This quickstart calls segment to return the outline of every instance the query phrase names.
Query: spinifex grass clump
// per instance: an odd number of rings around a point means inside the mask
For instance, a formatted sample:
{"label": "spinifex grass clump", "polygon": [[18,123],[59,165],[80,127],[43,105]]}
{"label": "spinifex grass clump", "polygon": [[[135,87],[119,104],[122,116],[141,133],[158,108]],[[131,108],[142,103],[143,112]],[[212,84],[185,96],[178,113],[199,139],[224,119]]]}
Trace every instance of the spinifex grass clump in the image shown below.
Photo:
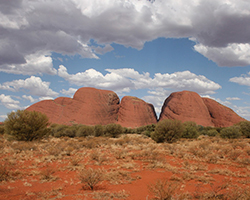
{"label": "spinifex grass clump", "polygon": [[49,124],[48,118],[46,115],[39,112],[33,111],[22,110],[18,110],[18,111],[10,113],[4,123],[5,131],[6,134],[13,138],[17,140],[26,141],[30,141],[41,138],[47,134],[48,132],[49,134],[49,130],[47,127]]}

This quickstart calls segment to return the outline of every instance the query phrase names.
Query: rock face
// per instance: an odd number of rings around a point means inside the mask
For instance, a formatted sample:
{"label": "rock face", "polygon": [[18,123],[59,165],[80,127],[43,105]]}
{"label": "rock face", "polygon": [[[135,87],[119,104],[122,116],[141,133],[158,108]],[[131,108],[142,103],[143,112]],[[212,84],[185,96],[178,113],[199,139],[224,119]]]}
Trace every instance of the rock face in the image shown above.
{"label": "rock face", "polygon": [[162,109],[159,120],[168,119],[175,119],[179,120],[183,122],[188,121],[193,121],[197,123],[198,124],[205,126],[213,126],[213,124],[208,110],[205,104],[202,99],[197,93],[188,91],[184,91],[182,92],[177,92],[173,93],[166,99],[162,108]]}
{"label": "rock face", "polygon": [[[129,127],[133,128],[155,123],[157,123],[157,117],[153,105],[149,104],[142,100],[136,97],[126,96],[120,101],[116,93],[108,90],[101,90],[93,88],[84,87],[77,90],[73,98],[63,97],[56,98],[55,100],[44,100],[34,104],[26,109],[32,111],[38,111],[47,115],[51,123],[64,124],[69,125],[76,124],[95,125],[100,124],[104,125],[112,123],[116,123],[125,127]],[[168,119],[176,119],[183,122],[188,121],[193,121],[200,125],[207,126],[226,127],[245,120],[237,115],[235,112],[228,108],[211,99],[205,98],[201,98],[197,93],[189,91],[173,92],[165,101],[160,116],[159,120]]]}
{"label": "rock face", "polygon": [[160,116],[159,120],[168,119],[175,119],[179,120],[183,122],[188,121],[193,121],[200,125],[204,126],[225,127],[233,125],[241,121],[246,120],[239,116],[232,110],[226,107],[211,99],[205,98],[201,98],[197,93],[188,91],[184,91],[178,92],[173,93],[165,100]]}
{"label": "rock face", "polygon": [[157,123],[157,119],[156,114],[154,108],[152,104],[149,104],[142,100],[136,97],[126,96],[122,98],[119,111],[118,114],[118,123],[122,125],[124,127],[130,127],[135,128],[133,127],[138,127],[150,124]]}
{"label": "rock face", "polygon": [[209,111],[211,118],[212,121],[215,127],[226,127],[231,126],[241,121],[245,121],[245,119],[239,116],[231,109],[227,107],[222,105],[214,100],[207,98],[202,98]]}
{"label": "rock face", "polygon": [[112,123],[116,123],[120,124],[125,127],[130,127],[132,128],[154,123],[157,123],[156,115],[153,106],[136,97],[124,97],[119,105],[120,100],[116,93],[106,90],[102,90],[91,88],[84,87],[77,90],[73,98],[61,97],[57,98],[54,100],[44,100],[34,104],[26,109],[32,111],[38,111],[43,113],[47,115],[51,123],[64,124],[68,125],[75,124],[95,125],[100,124],[104,125]]}
{"label": "rock face", "polygon": [[106,90],[100,90],[93,88],[85,88],[80,88],[75,94],[73,98],[60,97],[54,100],[45,100],[32,105],[27,110],[35,111],[39,111],[47,115],[51,123],[66,124],[68,125],[73,124],[83,124],[90,125],[116,123],[119,107],[119,98],[114,92]]}

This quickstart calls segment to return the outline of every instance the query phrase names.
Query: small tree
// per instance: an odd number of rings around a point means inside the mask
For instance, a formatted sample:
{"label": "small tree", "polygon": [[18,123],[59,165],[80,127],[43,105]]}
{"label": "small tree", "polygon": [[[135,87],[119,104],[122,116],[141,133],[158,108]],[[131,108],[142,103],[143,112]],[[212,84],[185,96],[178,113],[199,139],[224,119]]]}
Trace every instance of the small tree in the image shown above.
{"label": "small tree", "polygon": [[17,140],[26,141],[30,141],[41,138],[51,131],[46,127],[49,125],[48,118],[46,115],[39,112],[33,111],[22,110],[18,110],[15,112],[11,112],[8,116],[4,123],[5,129],[5,133],[10,136]]}
{"label": "small tree", "polygon": [[243,122],[239,122],[238,124],[240,128],[240,130],[243,136],[247,137],[245,138],[250,138],[250,121],[241,121]]}
{"label": "small tree", "polygon": [[156,132],[153,132],[151,136],[153,140],[154,140],[159,143],[162,142],[167,142],[171,143],[175,141],[180,138],[183,132],[183,126],[182,122],[178,120],[173,120],[168,119],[160,121],[156,126],[155,131]]}
{"label": "small tree", "polygon": [[220,133],[220,136],[223,138],[234,139],[238,138],[242,136],[242,133],[240,131],[240,127],[238,126],[230,126],[232,127],[227,127],[222,129]]}
{"label": "small tree", "polygon": [[184,132],[183,130],[182,137],[185,138],[197,138],[199,135],[198,128],[196,123],[191,121],[188,121],[183,123],[184,127]]}
{"label": "small tree", "polygon": [[105,135],[111,137],[115,138],[119,136],[119,135],[123,133],[123,129],[121,125],[119,124],[109,124],[105,126]]}

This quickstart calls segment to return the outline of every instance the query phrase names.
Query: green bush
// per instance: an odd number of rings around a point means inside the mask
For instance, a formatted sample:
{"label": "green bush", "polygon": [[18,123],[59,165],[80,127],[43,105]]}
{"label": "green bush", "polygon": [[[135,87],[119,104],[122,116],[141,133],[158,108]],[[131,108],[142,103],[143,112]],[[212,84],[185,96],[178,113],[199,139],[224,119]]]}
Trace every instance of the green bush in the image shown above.
{"label": "green bush", "polygon": [[104,132],[105,136],[106,136],[115,138],[119,136],[119,135],[123,133],[123,129],[121,125],[119,124],[109,124],[105,126],[105,134]]}
{"label": "green bush", "polygon": [[213,137],[219,134],[217,130],[215,129],[211,129],[207,131],[207,135],[211,137]]}
{"label": "green bush", "polygon": [[4,133],[4,125],[0,125],[0,135],[3,135]]}
{"label": "green bush", "polygon": [[183,123],[184,129],[181,137],[184,138],[197,138],[199,136],[198,127],[196,123],[191,121],[188,121]]}
{"label": "green bush", "polygon": [[237,124],[240,128],[240,130],[243,136],[247,137],[245,138],[250,138],[250,121],[243,121]]}
{"label": "green bush", "polygon": [[49,125],[48,118],[46,115],[39,112],[33,111],[22,110],[18,110],[18,111],[10,113],[4,123],[5,131],[6,134],[17,140],[28,141],[30,141],[41,138],[47,134],[48,134],[50,130],[46,127]]}
{"label": "green bush", "polygon": [[97,137],[105,135],[104,134],[104,127],[101,125],[95,125],[94,128],[94,136]]}
{"label": "green bush", "polygon": [[230,126],[232,127],[227,127],[222,129],[220,133],[220,136],[223,138],[234,139],[239,138],[243,135],[242,134],[240,131],[240,127],[238,126]]}
{"label": "green bush", "polygon": [[62,137],[64,135],[64,131],[69,127],[67,125],[57,124],[52,124],[50,127],[51,132],[50,130],[50,132],[52,136],[57,137]]}
{"label": "green bush", "polygon": [[180,120],[173,120],[167,119],[161,121],[156,125],[155,132],[154,131],[151,135],[152,139],[159,143],[162,142],[167,142],[171,143],[176,141],[176,140],[180,138],[184,130],[183,125]]}
{"label": "green bush", "polygon": [[94,136],[94,127],[90,126],[82,125],[81,124],[76,133],[76,135],[77,137],[81,137]]}

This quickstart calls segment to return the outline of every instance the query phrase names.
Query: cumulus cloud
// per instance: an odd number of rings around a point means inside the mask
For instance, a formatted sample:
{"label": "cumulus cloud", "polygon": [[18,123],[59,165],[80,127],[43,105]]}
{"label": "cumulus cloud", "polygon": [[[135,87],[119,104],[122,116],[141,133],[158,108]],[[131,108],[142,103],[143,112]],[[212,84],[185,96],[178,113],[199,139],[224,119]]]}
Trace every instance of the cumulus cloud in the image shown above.
{"label": "cumulus cloud", "polygon": [[28,100],[32,103],[36,101],[37,100],[32,97],[33,96],[22,95],[22,98]]}
{"label": "cumulus cloud", "polygon": [[0,84],[0,89],[7,90],[14,92],[19,92],[17,91],[23,90],[28,93],[28,94],[43,97],[48,97],[46,96],[55,97],[59,94],[58,93],[49,88],[50,84],[49,82],[42,81],[40,77],[31,76],[31,77],[24,80],[23,79],[15,80],[10,82],[6,82],[2,84]]}
{"label": "cumulus cloud", "polygon": [[[55,52],[70,55],[74,55],[78,54],[85,58],[98,58],[97,54],[103,54],[113,50],[111,44],[115,43],[134,48],[141,49],[145,43],[160,37],[171,38],[195,38],[197,43],[194,48],[208,58],[222,66],[240,66],[249,65],[249,54],[248,52],[250,40],[250,5],[248,1],[242,0],[212,0],[208,1],[196,0],[175,0],[167,1],[157,0],[153,1],[143,0],[107,0],[103,1],[95,0],[34,1],[24,0],[18,0],[8,1],[0,0],[0,70],[16,74],[19,68],[26,74],[46,73],[54,74],[55,70],[49,66],[42,73],[39,67],[31,70],[28,66],[24,67],[23,65],[28,65],[30,56],[35,55],[39,52]],[[40,60],[44,60],[45,53],[42,57],[36,56]],[[91,40],[95,41],[97,45],[91,45]],[[218,58],[217,53],[225,56]]]}
{"label": "cumulus cloud", "polygon": [[146,89],[150,89],[154,90],[157,88],[169,89],[174,90],[190,90],[195,91],[202,94],[212,94],[216,90],[220,89],[222,87],[220,85],[208,79],[204,76],[194,74],[189,71],[177,72],[170,74],[163,74],[157,73],[151,78],[148,72],[140,74],[139,72],[133,69],[128,68],[118,69],[106,69],[107,73],[104,75],[100,72],[94,69],[89,69],[85,71],[74,74],[69,74],[66,67],[60,64],[58,71],[58,75],[71,83],[76,85],[81,86],[95,87],[105,89],[109,89],[113,90],[117,92],[128,92],[131,90]]}
{"label": "cumulus cloud", "polygon": [[220,66],[243,66],[250,65],[250,45],[248,44],[238,44],[234,43],[224,47],[212,47],[206,46],[202,44],[196,44],[194,47],[195,50],[203,55],[209,59],[215,62]]}
{"label": "cumulus cloud", "polygon": [[250,71],[247,75],[243,75],[239,77],[234,77],[229,79],[230,83],[231,82],[237,83],[241,85],[250,86]]}
{"label": "cumulus cloud", "polygon": [[[57,70],[53,68],[52,57],[51,59],[50,55],[45,55],[41,53],[34,53],[36,54],[31,54],[24,57],[25,60],[24,63],[20,64],[9,64],[3,65],[0,69],[0,71],[7,72],[5,73],[21,74],[25,75],[40,74],[47,73],[45,74],[55,75],[57,74]],[[0,57],[1,59],[1,54]]]}
{"label": "cumulus cloud", "polygon": [[235,101],[240,100],[242,100],[238,97],[227,97],[226,100],[233,101],[237,100]]}
{"label": "cumulus cloud", "polygon": [[21,108],[19,104],[20,104],[20,102],[16,100],[14,100],[10,97],[12,96],[1,94],[0,97],[0,103],[6,107],[6,108],[11,109],[19,109]]}
{"label": "cumulus cloud", "polygon": [[73,97],[74,93],[78,90],[74,88],[70,88],[67,90],[63,89],[60,91],[61,93],[71,97]]}

